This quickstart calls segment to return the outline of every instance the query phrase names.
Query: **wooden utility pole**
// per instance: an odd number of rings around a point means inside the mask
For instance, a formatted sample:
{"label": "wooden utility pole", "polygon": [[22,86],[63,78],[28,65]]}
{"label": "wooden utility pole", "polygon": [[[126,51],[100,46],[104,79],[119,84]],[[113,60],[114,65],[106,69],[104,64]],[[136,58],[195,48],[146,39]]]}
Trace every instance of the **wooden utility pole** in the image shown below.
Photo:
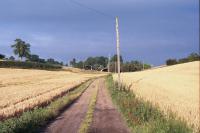
{"label": "wooden utility pole", "polygon": [[108,59],[108,64],[107,69],[108,67],[108,72],[110,72],[110,53]]}
{"label": "wooden utility pole", "polygon": [[117,62],[118,66],[117,64],[118,68],[117,66],[118,70],[118,85],[120,89],[120,81],[121,83],[120,76],[120,46],[119,33],[119,26],[118,17],[116,17],[116,37],[117,51]]}
{"label": "wooden utility pole", "polygon": [[[200,84],[199,87],[199,125],[198,125],[200,128]],[[199,63],[199,76],[200,74],[200,61]],[[200,82],[200,77],[199,79],[199,84]],[[199,46],[199,50],[200,52],[200,48]]]}
{"label": "wooden utility pole", "polygon": [[143,62],[143,71],[144,69],[144,60]]}

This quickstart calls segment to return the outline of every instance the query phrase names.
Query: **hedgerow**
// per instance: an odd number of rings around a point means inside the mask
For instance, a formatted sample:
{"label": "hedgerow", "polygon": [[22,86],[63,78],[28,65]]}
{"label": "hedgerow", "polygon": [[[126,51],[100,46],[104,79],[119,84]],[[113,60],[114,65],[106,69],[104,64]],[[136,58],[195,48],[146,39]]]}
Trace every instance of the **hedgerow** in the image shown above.
{"label": "hedgerow", "polygon": [[15,68],[30,69],[35,69],[50,70],[57,70],[62,68],[62,66],[58,65],[54,65],[46,63],[29,62],[13,61],[0,61],[0,68]]}

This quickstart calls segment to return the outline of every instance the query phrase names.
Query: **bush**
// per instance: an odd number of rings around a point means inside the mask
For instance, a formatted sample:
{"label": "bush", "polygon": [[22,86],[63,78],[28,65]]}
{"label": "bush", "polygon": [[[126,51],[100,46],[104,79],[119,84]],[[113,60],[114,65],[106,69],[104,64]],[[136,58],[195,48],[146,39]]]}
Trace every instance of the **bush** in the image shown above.
{"label": "bush", "polygon": [[184,63],[195,61],[199,61],[200,59],[200,55],[196,53],[191,53],[190,55],[184,58],[178,59],[178,61],[175,59],[169,59],[166,61],[166,65],[172,65]]}
{"label": "bush", "polygon": [[167,65],[173,65],[177,64],[177,60],[175,59],[168,59],[166,62]]}
{"label": "bush", "polygon": [[181,63],[179,64],[183,63],[186,63],[190,61],[186,58],[182,58],[180,59],[179,59],[177,63]]}
{"label": "bush", "polygon": [[61,69],[62,67],[59,65],[55,65],[44,63],[28,62],[12,61],[1,61],[0,64],[0,68],[5,68],[3,67],[10,68],[18,68],[29,69],[27,68],[36,69],[51,70]]}
{"label": "bush", "polygon": [[200,55],[196,53],[192,53],[188,56],[188,60],[191,61],[196,61],[200,60]]}
{"label": "bush", "polygon": [[0,59],[4,59],[5,57],[5,55],[1,54],[0,55]]}
{"label": "bush", "polygon": [[12,55],[11,57],[10,55],[9,60],[14,61],[15,59]]}

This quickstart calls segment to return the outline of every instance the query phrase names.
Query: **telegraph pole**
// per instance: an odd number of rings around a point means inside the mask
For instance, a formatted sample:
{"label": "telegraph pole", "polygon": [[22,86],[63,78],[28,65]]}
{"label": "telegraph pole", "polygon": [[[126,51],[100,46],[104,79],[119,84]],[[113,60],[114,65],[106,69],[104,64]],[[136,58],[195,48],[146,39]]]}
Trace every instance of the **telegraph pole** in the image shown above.
{"label": "telegraph pole", "polygon": [[120,77],[120,46],[119,33],[119,26],[118,17],[116,17],[116,37],[117,51],[117,62],[118,66],[117,64],[118,68],[117,66],[118,70],[118,83],[119,89],[121,85],[120,82],[121,82]]}
{"label": "telegraph pole", "polygon": [[108,59],[108,64],[107,69],[108,67],[108,72],[110,72],[110,53]]}
{"label": "telegraph pole", "polygon": [[115,73],[117,73],[117,61],[114,62],[115,66]]}
{"label": "telegraph pole", "polygon": [[68,61],[68,67],[71,67],[70,61]]}
{"label": "telegraph pole", "polygon": [[144,60],[143,62],[143,71],[144,69]]}

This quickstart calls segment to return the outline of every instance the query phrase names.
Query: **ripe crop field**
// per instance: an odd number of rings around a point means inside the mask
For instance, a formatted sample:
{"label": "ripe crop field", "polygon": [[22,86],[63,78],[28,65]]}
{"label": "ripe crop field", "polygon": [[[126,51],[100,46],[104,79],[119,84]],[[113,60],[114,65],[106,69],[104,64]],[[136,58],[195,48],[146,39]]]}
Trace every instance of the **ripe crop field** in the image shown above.
{"label": "ripe crop field", "polygon": [[43,105],[48,103],[53,99],[65,93],[70,89],[84,82],[89,79],[99,76],[104,75],[102,74],[96,74],[80,72],[75,72],[77,73],[66,71],[68,70],[62,71],[52,71],[36,70],[18,69],[0,68],[0,120],[3,119],[13,116],[15,116],[21,113],[26,110],[31,109],[39,105]]}
{"label": "ripe crop field", "polygon": [[[196,129],[199,125],[199,61],[187,63],[166,67],[149,70],[144,71],[140,72],[124,73],[121,74],[122,82],[128,85],[132,84],[131,88],[137,96],[149,101],[153,104],[158,105],[163,112],[168,113],[169,110],[175,113],[179,117],[184,118],[190,125],[194,125]],[[117,74],[113,74],[114,80],[117,80]]]}

